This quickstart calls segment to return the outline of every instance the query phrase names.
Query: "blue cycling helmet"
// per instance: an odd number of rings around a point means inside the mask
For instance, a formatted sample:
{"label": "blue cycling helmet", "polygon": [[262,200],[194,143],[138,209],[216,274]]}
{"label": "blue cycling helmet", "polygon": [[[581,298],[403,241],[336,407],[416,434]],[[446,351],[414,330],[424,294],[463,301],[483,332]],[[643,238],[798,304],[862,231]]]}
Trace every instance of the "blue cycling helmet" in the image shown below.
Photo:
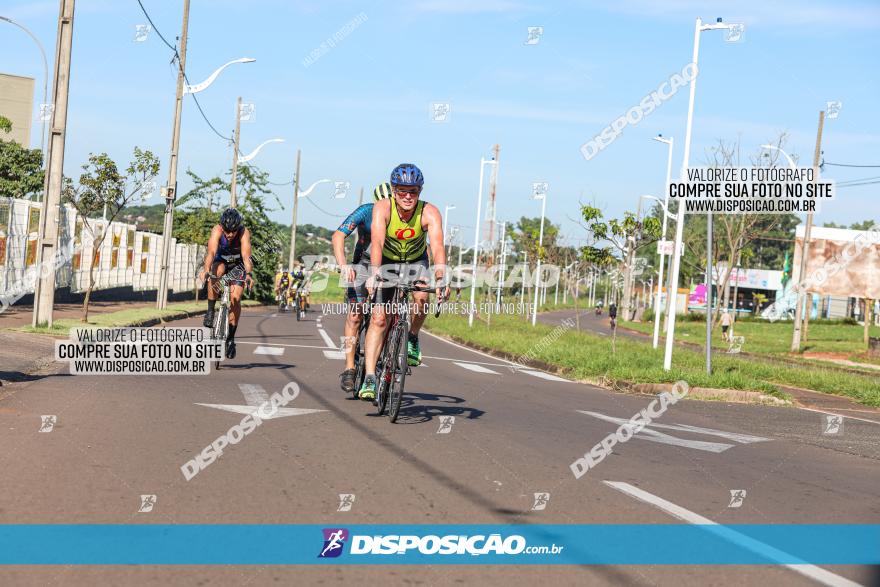
{"label": "blue cycling helmet", "polygon": [[424,183],[424,178],[422,173],[416,165],[409,163],[403,163],[394,168],[390,176],[390,183],[394,186],[413,186],[422,187]]}

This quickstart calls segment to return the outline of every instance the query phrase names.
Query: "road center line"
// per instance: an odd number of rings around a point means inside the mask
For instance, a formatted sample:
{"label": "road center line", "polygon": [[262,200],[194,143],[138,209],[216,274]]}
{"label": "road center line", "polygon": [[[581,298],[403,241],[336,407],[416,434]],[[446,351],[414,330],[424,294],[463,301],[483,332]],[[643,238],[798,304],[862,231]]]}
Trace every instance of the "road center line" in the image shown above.
{"label": "road center line", "polygon": [[[747,536],[657,496],[624,482],[619,482],[604,480],[605,484],[642,502],[652,505],[674,517],[694,525],[709,526],[706,530],[714,533],[728,541],[758,554],[765,555],[778,560],[790,560],[792,557],[786,553],[764,543]],[[859,587],[859,584],[815,565],[804,563],[800,564],[782,563],[786,567],[798,573],[825,585],[833,587]]]}

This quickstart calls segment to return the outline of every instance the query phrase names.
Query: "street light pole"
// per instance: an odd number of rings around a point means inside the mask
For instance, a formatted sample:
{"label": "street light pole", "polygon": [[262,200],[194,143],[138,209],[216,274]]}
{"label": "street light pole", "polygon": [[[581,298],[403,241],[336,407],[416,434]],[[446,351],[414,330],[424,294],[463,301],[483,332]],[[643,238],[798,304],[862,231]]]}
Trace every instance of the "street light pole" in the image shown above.
{"label": "street light pole", "polygon": [[237,208],[237,197],[236,192],[238,159],[240,136],[240,130],[241,110],[242,98],[238,97],[236,105],[235,116],[235,128],[233,138],[233,151],[232,172],[230,192],[230,207]]}
{"label": "street light pole", "polygon": [[[44,47],[37,37],[25,26],[5,16],[0,16],[0,20],[5,21],[21,29],[33,39],[41,53],[44,69],[43,105],[47,105],[48,93],[48,62]],[[47,155],[45,149],[45,144],[46,120],[45,113],[41,111],[41,144],[40,148],[43,159],[43,166],[45,167],[47,163]]]}
{"label": "street light pole", "polygon": [[448,230],[447,231],[448,223],[448,214],[449,210],[453,210],[457,207],[454,205],[446,205],[444,210],[443,229],[444,242],[447,242],[447,238]]}
{"label": "street light pole", "polygon": [[[713,24],[703,25],[701,18],[697,17],[695,23],[692,63],[694,71],[691,76],[683,161],[680,173],[680,178],[685,179],[689,163],[693,122],[696,81],[699,70],[698,63],[700,36],[701,32],[711,30],[731,29],[731,25],[723,24],[720,18]],[[673,253],[673,266],[671,300],[671,313],[667,335],[664,362],[664,369],[668,371],[671,367],[671,358],[673,343],[677,289],[680,265],[680,255],[681,239],[683,234],[684,208],[679,203],[676,232],[676,242]],[[707,292],[706,325],[706,372],[711,375],[711,321],[710,310],[711,306],[712,268],[712,217],[710,212],[707,219],[707,268],[706,272]]]}
{"label": "street light pole", "polygon": [[[660,313],[661,295],[663,284],[664,275],[665,255],[661,250],[660,257],[660,264],[658,278],[656,295],[654,307],[655,319],[653,339],[653,348],[658,348],[660,325]],[[663,215],[662,234],[662,241],[666,242],[667,232],[667,214],[669,202],[669,193],[668,186],[671,181],[672,153],[673,153],[673,137],[666,139],[660,135],[653,140],[668,144],[668,149],[667,166],[665,194],[664,198],[665,202],[666,210]],[[667,288],[667,309],[665,313],[666,320],[668,321],[669,307],[669,288]]]}
{"label": "street light pole", "polygon": [[45,166],[44,183],[39,246],[37,250],[37,265],[39,276],[35,283],[34,306],[32,321],[33,327],[44,323],[52,327],[53,317],[56,264],[63,170],[71,62],[73,25],[75,0],[61,0],[56,46],[53,91],[53,107],[48,151]]}
{"label": "street light pole", "polygon": [[480,217],[481,213],[482,195],[484,179],[484,166],[487,164],[497,165],[497,161],[491,160],[487,160],[481,157],[479,181],[478,198],[476,213],[474,250],[472,266],[471,285],[469,313],[468,323],[469,327],[472,326],[474,317],[475,303],[477,265],[479,250]]}
{"label": "street light pole", "polygon": [[496,312],[499,311],[501,300],[501,292],[503,287],[506,268],[505,266],[506,254],[506,246],[507,242],[506,233],[506,221],[502,225],[502,229],[501,234],[502,234],[501,257],[501,267],[498,282],[498,289],[496,295]]}
{"label": "street light pole", "polygon": [[541,251],[543,239],[545,213],[547,196],[549,188],[539,196],[542,202],[541,213],[541,219],[539,233],[539,237],[538,252],[536,264],[535,291],[534,306],[532,316],[532,325],[536,326],[536,319],[538,308],[538,302],[541,285]]}
{"label": "street light pole", "polygon": [[158,309],[164,309],[167,304],[167,296],[169,285],[169,273],[170,253],[173,225],[174,203],[176,199],[178,158],[182,109],[185,79],[186,54],[190,0],[184,0],[184,9],[178,61],[175,107],[168,180],[165,189],[165,212],[164,217],[160,272],[156,303]]}

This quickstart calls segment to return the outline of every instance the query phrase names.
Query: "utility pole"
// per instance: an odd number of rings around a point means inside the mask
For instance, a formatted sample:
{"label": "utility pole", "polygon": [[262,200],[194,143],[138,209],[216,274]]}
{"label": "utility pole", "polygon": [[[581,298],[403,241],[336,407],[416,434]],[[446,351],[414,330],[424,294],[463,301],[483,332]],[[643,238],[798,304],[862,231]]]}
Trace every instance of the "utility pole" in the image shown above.
{"label": "utility pole", "polygon": [[296,257],[295,251],[296,247],[297,218],[299,194],[300,176],[301,150],[298,148],[297,153],[296,166],[294,182],[294,192],[291,233],[291,242],[288,269],[293,269]]}
{"label": "utility pole", "polygon": [[54,70],[53,99],[54,109],[52,115],[48,152],[46,158],[39,246],[37,252],[37,264],[38,278],[35,283],[34,306],[32,322],[34,327],[44,323],[51,327],[53,322],[56,261],[63,171],[72,47],[72,40],[75,0],[61,0],[60,6]]}
{"label": "utility pole", "polygon": [[173,226],[174,203],[176,199],[177,175],[181,121],[185,76],[186,53],[190,0],[184,0],[184,7],[180,47],[178,58],[178,71],[176,91],[175,110],[169,165],[169,172],[168,181],[165,187],[165,207],[159,283],[157,294],[157,308],[162,309],[166,308],[169,283],[169,275],[170,255]]}
{"label": "utility pole", "polygon": [[364,189],[362,185],[359,192],[358,207],[360,207],[363,203],[363,201]]}
{"label": "utility pole", "polygon": [[230,205],[233,209],[237,207],[237,196],[236,192],[237,182],[237,176],[238,158],[240,138],[240,130],[241,108],[242,98],[238,96],[235,113],[235,128],[233,138],[233,151],[232,172],[230,194]]}
{"label": "utility pole", "polygon": [[[800,353],[801,337],[801,330],[804,300],[804,292],[802,286],[806,281],[807,262],[813,217],[812,213],[807,213],[798,277],[798,287],[793,336],[790,352]],[[820,110],[817,135],[813,161],[814,179],[818,180],[822,136],[824,124],[825,112]]]}
{"label": "utility pole", "polygon": [[506,234],[506,222],[502,224],[502,234],[501,257],[501,266],[498,283],[498,289],[496,295],[496,308],[500,307],[502,295],[502,289],[504,284],[506,267],[505,268],[506,254],[506,245],[507,241]]}

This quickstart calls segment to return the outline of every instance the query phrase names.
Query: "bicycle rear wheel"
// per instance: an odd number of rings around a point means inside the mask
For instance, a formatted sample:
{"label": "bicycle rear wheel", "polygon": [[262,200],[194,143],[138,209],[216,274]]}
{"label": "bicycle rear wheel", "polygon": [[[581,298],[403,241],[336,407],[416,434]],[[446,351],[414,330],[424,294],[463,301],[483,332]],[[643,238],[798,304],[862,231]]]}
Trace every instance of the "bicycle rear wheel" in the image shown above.
{"label": "bicycle rear wheel", "polygon": [[393,326],[391,332],[389,332],[381,353],[379,360],[381,367],[377,369],[377,411],[380,415],[384,414],[387,406],[394,370],[393,351],[397,346],[397,330]]}
{"label": "bicycle rear wheel", "polygon": [[[228,307],[221,305],[215,317],[214,327],[212,333],[214,339],[222,342],[224,347],[221,352],[225,352],[225,343],[228,333]],[[215,371],[220,369],[221,360],[219,359],[214,362]]]}
{"label": "bicycle rear wheel", "polygon": [[354,387],[351,393],[354,399],[358,399],[359,395],[359,391],[365,378],[365,361],[364,350],[359,336],[355,343],[354,353],[355,359],[355,370]]}
{"label": "bicycle rear wheel", "polygon": [[396,346],[390,355],[389,360],[391,364],[391,375],[389,399],[389,418],[392,423],[396,422],[400,410],[408,365],[407,356],[408,358],[407,337],[409,330],[408,319],[402,318],[397,322],[396,335]]}

